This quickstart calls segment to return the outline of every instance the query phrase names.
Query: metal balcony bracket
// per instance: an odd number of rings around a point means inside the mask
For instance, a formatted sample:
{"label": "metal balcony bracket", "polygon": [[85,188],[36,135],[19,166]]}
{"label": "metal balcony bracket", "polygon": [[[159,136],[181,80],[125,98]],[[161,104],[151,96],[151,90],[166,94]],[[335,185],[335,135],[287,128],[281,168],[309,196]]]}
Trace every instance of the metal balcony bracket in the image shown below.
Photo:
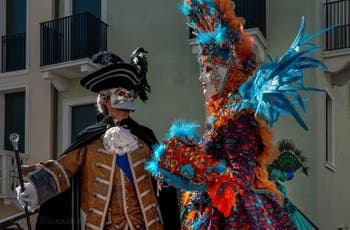
{"label": "metal balcony bracket", "polygon": [[342,86],[346,84],[346,83],[350,81],[350,49],[341,49],[343,50],[325,51],[324,54],[324,61],[328,68],[328,72],[331,76],[332,80],[332,83],[337,86]]}

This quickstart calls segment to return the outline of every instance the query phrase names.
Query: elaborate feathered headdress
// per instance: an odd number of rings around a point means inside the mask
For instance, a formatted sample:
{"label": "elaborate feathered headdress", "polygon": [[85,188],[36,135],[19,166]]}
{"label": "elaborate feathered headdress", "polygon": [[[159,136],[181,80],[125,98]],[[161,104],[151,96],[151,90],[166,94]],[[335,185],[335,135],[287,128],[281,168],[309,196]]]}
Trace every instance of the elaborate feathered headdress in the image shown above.
{"label": "elaborate feathered headdress", "polygon": [[234,10],[236,5],[230,0],[185,0],[181,7],[182,12],[187,16],[187,24],[192,28],[197,36],[196,40],[201,49],[199,59],[200,63],[209,62],[216,62],[226,64],[232,59],[237,57],[240,59],[253,57],[252,51],[253,47],[252,38],[243,31],[244,19],[236,16]]}

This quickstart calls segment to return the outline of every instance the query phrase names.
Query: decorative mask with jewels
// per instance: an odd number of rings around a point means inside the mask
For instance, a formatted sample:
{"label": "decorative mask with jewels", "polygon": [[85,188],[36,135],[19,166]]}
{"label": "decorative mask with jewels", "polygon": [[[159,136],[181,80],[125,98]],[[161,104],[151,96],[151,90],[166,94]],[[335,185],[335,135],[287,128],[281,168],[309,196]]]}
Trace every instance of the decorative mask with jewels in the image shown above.
{"label": "decorative mask with jewels", "polygon": [[203,94],[208,98],[215,96],[221,93],[225,84],[227,73],[227,65],[211,62],[207,62],[202,65],[201,69],[201,73],[199,79],[202,83],[203,90]]}
{"label": "decorative mask with jewels", "polygon": [[114,108],[122,109],[135,110],[134,102],[135,96],[135,94],[133,90],[128,90],[121,87],[119,87],[117,88],[111,89],[110,93],[111,107]]}

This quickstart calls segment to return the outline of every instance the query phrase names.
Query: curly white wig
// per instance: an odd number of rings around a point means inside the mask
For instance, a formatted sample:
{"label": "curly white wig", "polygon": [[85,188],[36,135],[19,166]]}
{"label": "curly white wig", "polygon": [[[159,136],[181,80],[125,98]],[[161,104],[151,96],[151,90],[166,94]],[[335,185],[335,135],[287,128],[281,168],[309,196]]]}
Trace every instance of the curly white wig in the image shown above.
{"label": "curly white wig", "polygon": [[111,91],[110,89],[107,90],[103,90],[99,92],[97,99],[97,108],[100,113],[102,113],[107,114],[108,112],[107,108],[104,104],[108,97],[109,95],[110,97]]}

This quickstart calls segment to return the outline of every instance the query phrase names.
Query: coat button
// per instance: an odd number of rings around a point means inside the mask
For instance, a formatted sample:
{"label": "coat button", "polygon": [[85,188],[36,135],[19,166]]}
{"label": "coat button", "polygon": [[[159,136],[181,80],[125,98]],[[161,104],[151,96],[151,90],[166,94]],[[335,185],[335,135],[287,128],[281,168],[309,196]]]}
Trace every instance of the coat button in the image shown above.
{"label": "coat button", "polygon": [[136,227],[137,229],[141,229],[141,225],[137,224]]}

